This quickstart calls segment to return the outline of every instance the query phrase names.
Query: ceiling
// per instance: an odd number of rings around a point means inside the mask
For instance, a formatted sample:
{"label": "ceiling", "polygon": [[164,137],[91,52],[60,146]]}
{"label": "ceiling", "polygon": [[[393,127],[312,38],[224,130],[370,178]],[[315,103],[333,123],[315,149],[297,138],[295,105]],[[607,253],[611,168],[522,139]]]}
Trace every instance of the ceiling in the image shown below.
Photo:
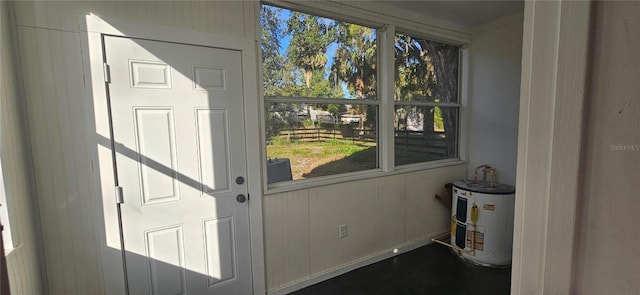
{"label": "ceiling", "polygon": [[524,0],[483,1],[485,0],[460,1],[455,0],[441,1],[417,0],[410,1],[402,0],[388,0],[378,2],[382,5],[392,7],[396,10],[401,12],[403,11],[414,16],[418,14],[440,21],[444,23],[448,23],[467,28],[472,28],[484,24],[488,22],[517,12],[522,12],[524,8]]}

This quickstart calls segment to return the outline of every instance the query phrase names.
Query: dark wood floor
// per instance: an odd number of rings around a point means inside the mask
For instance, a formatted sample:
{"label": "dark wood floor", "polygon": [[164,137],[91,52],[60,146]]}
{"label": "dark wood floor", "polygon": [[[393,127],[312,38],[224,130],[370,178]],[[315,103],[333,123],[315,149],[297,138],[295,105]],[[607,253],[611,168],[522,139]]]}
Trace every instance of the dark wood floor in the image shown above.
{"label": "dark wood floor", "polygon": [[299,295],[326,294],[347,294],[351,295],[368,294],[392,294],[396,295],[407,294],[427,294],[450,295],[461,294],[480,295],[484,294],[491,295],[509,294],[511,269],[494,269],[476,266],[463,261],[449,251],[446,247],[435,244],[431,244],[403,254],[356,270],[298,291],[290,294]]}

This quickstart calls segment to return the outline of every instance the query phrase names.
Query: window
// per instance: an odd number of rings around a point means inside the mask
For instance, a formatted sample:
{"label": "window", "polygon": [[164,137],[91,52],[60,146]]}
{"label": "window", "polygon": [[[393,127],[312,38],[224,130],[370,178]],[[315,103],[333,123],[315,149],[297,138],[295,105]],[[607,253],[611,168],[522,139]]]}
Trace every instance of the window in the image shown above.
{"label": "window", "polygon": [[[267,173],[268,183],[296,180],[376,169],[393,172],[395,167],[381,167],[381,159],[394,161],[396,167],[442,160],[458,159],[458,134],[460,115],[459,84],[460,47],[393,31],[393,26],[379,32],[374,28],[269,5],[261,4],[260,22],[263,78]],[[378,41],[378,33],[382,37],[393,38],[393,48],[383,48],[387,52],[393,51],[394,59],[380,64],[377,50],[388,43]],[[396,85],[390,85],[393,89],[378,89],[378,79],[389,79],[393,72]],[[394,143],[393,149],[381,150],[378,142]],[[390,116],[380,116],[381,111]]]}
{"label": "window", "polygon": [[396,166],[436,160],[458,158],[458,148],[457,137],[460,106],[458,96],[458,76],[460,47],[415,37],[397,32],[395,36],[395,83],[394,106],[395,162]]}
{"label": "window", "polygon": [[262,4],[260,17],[265,117],[265,125],[268,183],[340,174],[378,168],[378,123],[379,101],[376,96],[377,76],[377,31],[372,28]]}

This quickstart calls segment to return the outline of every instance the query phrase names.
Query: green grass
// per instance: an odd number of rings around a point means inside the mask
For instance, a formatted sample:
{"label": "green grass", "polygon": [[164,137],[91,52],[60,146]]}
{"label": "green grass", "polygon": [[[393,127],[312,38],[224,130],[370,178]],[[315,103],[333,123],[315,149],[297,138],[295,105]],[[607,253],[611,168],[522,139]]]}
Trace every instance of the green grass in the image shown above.
{"label": "green grass", "polygon": [[321,142],[292,141],[285,138],[274,138],[267,147],[267,156],[272,159],[279,158],[289,158],[292,165],[292,173],[295,179],[357,171],[375,168],[377,156],[375,143],[353,143],[347,140],[330,139]]}
{"label": "green grass", "polygon": [[[267,156],[272,159],[279,158],[290,158],[293,178],[299,179],[372,169],[376,168],[378,156],[375,142],[353,142],[349,140],[329,139],[321,142],[293,141],[283,137],[275,137],[267,147]],[[395,159],[396,165],[400,165],[430,161],[446,158],[445,156],[426,152],[410,151],[398,147],[395,152]]]}
{"label": "green grass", "polygon": [[296,155],[315,155],[327,157],[331,156],[340,155],[347,157],[351,156],[355,153],[365,150],[376,145],[373,143],[364,144],[360,143],[355,144],[348,141],[332,139],[322,142],[316,142],[294,141],[278,138],[279,139],[274,138],[269,146],[267,146],[267,155],[271,158],[284,158]]}

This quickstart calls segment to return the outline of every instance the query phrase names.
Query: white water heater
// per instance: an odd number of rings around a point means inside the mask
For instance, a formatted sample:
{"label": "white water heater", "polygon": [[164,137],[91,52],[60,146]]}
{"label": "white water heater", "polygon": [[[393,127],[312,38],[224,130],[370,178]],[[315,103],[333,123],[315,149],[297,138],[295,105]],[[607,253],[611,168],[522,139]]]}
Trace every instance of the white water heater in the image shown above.
{"label": "white water heater", "polygon": [[513,229],[515,196],[515,190],[512,186],[496,183],[492,186],[487,182],[477,182],[471,181],[461,181],[453,183],[453,191],[451,227],[451,244],[459,249],[456,253],[464,259],[476,264],[492,267],[501,267],[510,265],[512,256]]}

